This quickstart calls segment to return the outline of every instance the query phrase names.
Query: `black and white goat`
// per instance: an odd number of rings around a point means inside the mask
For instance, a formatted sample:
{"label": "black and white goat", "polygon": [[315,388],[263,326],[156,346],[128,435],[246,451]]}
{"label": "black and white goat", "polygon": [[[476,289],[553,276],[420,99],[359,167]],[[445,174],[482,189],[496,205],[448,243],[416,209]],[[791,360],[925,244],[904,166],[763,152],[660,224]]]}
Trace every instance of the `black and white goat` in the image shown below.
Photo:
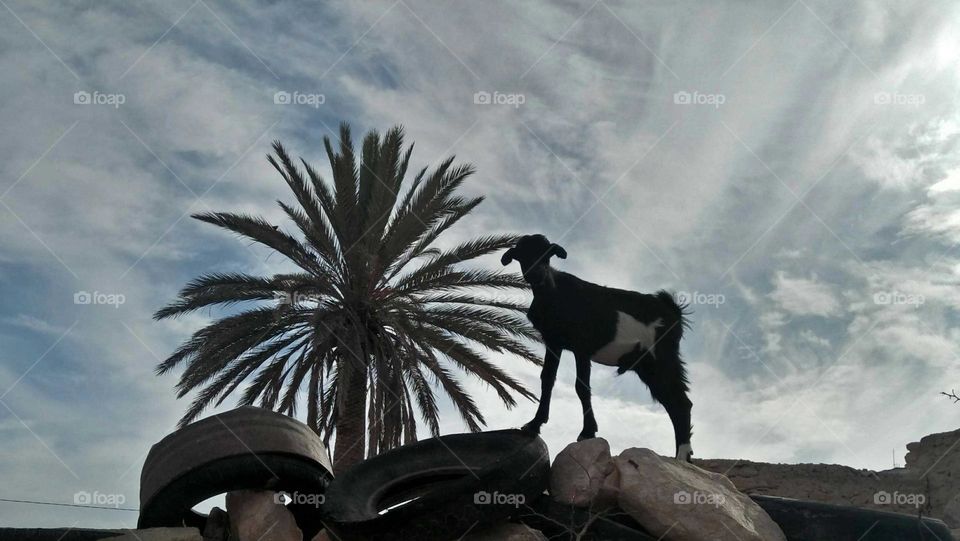
{"label": "black and white goat", "polygon": [[584,281],[568,273],[553,269],[548,262],[551,257],[567,258],[566,250],[541,235],[524,235],[503,254],[501,261],[506,266],[514,260],[519,262],[525,279],[532,287],[533,299],[527,317],[541,334],[547,348],[542,372],[540,402],[535,417],[522,428],[536,434],[548,420],[551,396],[562,350],[572,350],[576,359],[576,391],[583,407],[584,425],[577,441],[594,437],[598,428],[591,406],[590,376],[591,362],[618,367],[618,375],[632,369],[649,388],[654,399],[665,407],[674,427],[677,459],[691,461],[691,402],[688,398],[688,381],[679,348],[684,329],[688,326],[684,308],[666,291],[648,294],[606,287]]}

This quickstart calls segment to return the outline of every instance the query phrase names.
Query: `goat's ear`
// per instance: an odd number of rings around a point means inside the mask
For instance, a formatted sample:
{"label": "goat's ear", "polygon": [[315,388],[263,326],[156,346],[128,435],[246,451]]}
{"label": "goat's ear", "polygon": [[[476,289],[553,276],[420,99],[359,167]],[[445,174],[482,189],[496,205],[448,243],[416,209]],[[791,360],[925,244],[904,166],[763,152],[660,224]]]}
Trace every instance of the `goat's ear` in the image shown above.
{"label": "goat's ear", "polygon": [[510,264],[513,260],[513,248],[510,248],[505,252],[501,258],[501,263],[505,266]]}
{"label": "goat's ear", "polygon": [[550,254],[558,257],[562,259],[567,259],[567,254],[566,250],[557,244],[551,244]]}

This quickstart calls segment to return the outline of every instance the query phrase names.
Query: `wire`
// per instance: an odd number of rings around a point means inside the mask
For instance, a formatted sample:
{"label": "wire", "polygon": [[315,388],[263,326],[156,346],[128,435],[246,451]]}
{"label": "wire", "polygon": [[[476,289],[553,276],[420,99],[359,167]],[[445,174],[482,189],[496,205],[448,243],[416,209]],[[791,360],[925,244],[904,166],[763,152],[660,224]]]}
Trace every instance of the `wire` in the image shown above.
{"label": "wire", "polygon": [[139,509],[105,506],[74,504],[51,502],[24,500],[0,498],[0,502],[18,503],[29,504],[54,506],[71,507],[93,509],[115,510],[122,511],[132,511],[139,512]]}

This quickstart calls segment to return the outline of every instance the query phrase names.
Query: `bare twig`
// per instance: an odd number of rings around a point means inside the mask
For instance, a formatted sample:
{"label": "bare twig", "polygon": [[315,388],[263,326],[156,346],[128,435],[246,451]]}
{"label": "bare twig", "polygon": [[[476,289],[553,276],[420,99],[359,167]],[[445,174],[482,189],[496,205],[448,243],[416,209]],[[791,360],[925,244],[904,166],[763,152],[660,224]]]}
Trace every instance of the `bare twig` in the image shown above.
{"label": "bare twig", "polygon": [[949,393],[943,392],[939,393],[947,397],[952,400],[956,403],[960,402],[960,396],[958,396],[955,390],[951,390],[951,392]]}
{"label": "bare twig", "polygon": [[568,541],[580,541],[594,537],[596,535],[589,530],[598,522],[606,522],[618,526],[623,526],[620,522],[614,519],[618,517],[629,517],[629,515],[616,507],[598,507],[592,502],[586,509],[587,515],[584,519],[578,520],[576,516],[578,509],[574,506],[570,506],[570,514],[567,521],[557,519],[538,512],[531,505],[524,505],[530,516],[535,516],[556,526],[561,532],[548,537],[548,539],[562,539]]}

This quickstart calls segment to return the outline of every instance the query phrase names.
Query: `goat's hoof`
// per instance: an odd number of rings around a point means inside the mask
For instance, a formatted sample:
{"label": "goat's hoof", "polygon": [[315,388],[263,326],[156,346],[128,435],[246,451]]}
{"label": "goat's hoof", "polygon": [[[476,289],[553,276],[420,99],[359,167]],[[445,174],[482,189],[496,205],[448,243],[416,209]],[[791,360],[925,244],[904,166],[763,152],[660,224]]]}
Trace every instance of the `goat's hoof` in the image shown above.
{"label": "goat's hoof", "polygon": [[595,432],[590,433],[582,432],[577,436],[577,441],[581,441],[589,439],[592,439],[596,437]]}
{"label": "goat's hoof", "polygon": [[529,434],[538,435],[540,434],[540,428],[541,424],[532,421],[527,423],[521,427],[521,431]]}

